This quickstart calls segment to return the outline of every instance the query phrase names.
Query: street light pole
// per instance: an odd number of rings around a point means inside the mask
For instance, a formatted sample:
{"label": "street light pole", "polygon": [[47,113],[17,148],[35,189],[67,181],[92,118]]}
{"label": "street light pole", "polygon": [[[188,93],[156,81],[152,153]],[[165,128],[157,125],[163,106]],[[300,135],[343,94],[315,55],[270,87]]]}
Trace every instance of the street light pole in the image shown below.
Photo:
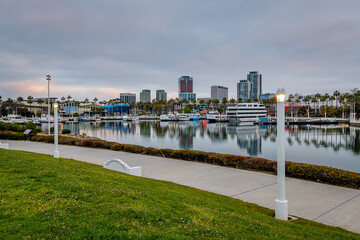
{"label": "street light pole", "polygon": [[50,83],[51,77],[52,76],[48,75],[47,74],[46,79],[48,82],[48,133],[50,136]]}
{"label": "street light pole", "polygon": [[54,142],[55,148],[53,156],[55,158],[59,158],[58,141],[58,107],[59,107],[58,103],[55,103],[54,106]]}
{"label": "street light pole", "polygon": [[277,95],[277,198],[275,201],[275,218],[283,220],[288,220],[288,202],[285,198],[285,95],[285,90],[278,90]]}

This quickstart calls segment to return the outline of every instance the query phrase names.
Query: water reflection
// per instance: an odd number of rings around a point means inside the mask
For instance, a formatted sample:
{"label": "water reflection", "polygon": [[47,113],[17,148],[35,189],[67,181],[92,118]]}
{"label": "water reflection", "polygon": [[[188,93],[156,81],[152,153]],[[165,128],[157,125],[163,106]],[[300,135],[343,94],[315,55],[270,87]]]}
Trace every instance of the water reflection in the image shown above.
{"label": "water reflection", "polygon": [[[161,148],[184,149],[193,149],[214,152],[264,157],[270,159],[276,159],[276,126],[233,126],[228,124],[220,123],[209,124],[206,122],[166,122],[152,121],[130,122],[124,123],[120,121],[108,121],[110,122],[92,123],[70,123],[61,125],[61,129],[66,128],[77,134],[83,134],[117,142],[128,143]],[[330,126],[288,126],[286,129],[286,151],[287,160],[301,162],[332,166],[349,170],[360,172],[360,160],[358,156],[360,153],[360,129],[352,127],[336,125]],[[46,131],[47,124],[43,124],[43,130]]]}

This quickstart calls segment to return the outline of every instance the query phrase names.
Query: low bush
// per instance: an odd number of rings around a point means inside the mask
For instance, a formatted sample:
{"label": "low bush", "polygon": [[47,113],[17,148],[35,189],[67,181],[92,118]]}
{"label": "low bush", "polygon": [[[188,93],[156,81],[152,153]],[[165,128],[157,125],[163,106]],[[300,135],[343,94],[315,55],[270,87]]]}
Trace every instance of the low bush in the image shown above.
{"label": "low bush", "polygon": [[62,132],[62,134],[70,134],[71,132],[71,130],[69,129],[63,129]]}
{"label": "low bush", "polygon": [[[276,162],[262,158],[224,154],[191,150],[183,150],[161,149],[150,147],[146,147],[130,144],[123,144],[96,139],[82,139],[73,137],[61,136],[59,138],[59,143],[63,144],[88,147],[109,149],[117,151],[122,151],[140,154],[159,156],[190,161],[197,161],[217,165],[236,168],[267,172],[275,175],[277,169]],[[356,188],[360,189],[360,174],[329,167],[292,162],[286,162],[286,172],[287,176],[302,179],[338,185]],[[22,133],[7,131],[0,131],[0,139],[20,140],[24,139]],[[34,141],[53,143],[55,138],[51,135],[37,135],[32,137],[33,142]]]}

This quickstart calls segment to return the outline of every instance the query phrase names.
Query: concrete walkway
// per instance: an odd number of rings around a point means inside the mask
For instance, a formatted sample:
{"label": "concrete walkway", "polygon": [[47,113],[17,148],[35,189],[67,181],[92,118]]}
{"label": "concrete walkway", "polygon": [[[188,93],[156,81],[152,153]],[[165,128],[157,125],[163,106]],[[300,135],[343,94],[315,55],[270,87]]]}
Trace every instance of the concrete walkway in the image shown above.
{"label": "concrete walkway", "polygon": [[[254,203],[267,208],[274,209],[276,194],[276,176],[267,174],[186,161],[143,155],[115,151],[80,147],[61,145],[59,147],[61,158],[68,158],[100,165],[105,161],[114,158],[118,158],[127,163],[130,167],[137,166],[141,166],[144,177],[155,179],[164,180],[227,196],[249,202]],[[340,227],[360,234],[360,190],[341,187],[318,183],[295,179],[286,178],[286,197],[289,203],[289,214],[329,225]],[[10,143],[10,150],[21,150],[38,153],[48,154],[52,154],[54,149],[53,144],[40,143],[36,142],[10,141],[1,140],[4,143]]]}

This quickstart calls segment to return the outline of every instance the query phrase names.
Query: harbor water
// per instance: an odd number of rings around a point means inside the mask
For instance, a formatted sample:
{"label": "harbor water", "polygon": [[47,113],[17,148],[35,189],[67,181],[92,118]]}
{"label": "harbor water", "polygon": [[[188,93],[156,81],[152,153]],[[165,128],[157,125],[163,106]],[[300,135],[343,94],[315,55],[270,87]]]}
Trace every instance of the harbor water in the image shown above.
{"label": "harbor water", "polygon": [[[196,122],[170,122],[150,121],[130,122],[112,121],[102,122],[64,123],[60,129],[69,129],[75,134],[84,134],[106,140],[122,143],[139,145],[148,147],[178,149],[188,149],[239,155],[260,157],[273,160],[276,160],[277,145],[276,142],[276,126],[238,126],[227,123],[208,123],[204,121]],[[333,167],[360,173],[360,128],[356,128],[345,125],[326,125],[322,126],[314,125],[292,125],[286,127],[286,161],[299,162]],[[42,124],[42,130],[46,132],[47,124]]]}

